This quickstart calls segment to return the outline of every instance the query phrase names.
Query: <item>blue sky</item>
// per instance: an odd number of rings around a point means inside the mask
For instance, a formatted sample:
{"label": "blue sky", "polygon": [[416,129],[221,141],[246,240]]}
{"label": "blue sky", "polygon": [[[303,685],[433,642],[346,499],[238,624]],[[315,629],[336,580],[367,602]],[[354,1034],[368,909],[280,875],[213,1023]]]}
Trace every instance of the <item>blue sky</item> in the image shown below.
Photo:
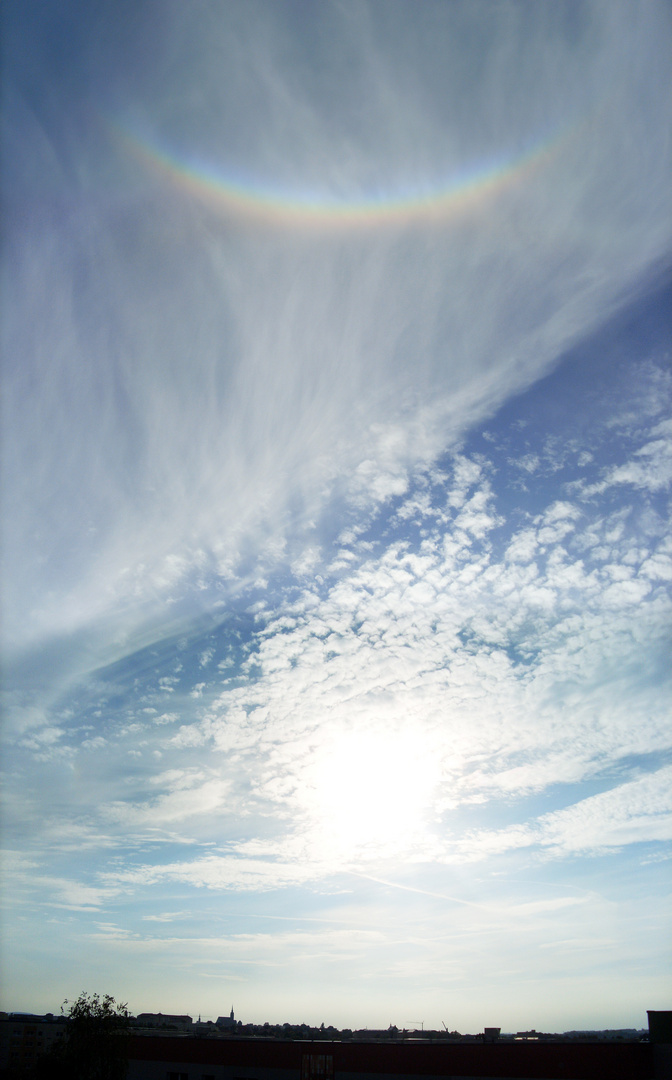
{"label": "blue sky", "polygon": [[439,1027],[463,1030],[645,1026],[646,1012],[669,1002],[671,779],[670,683],[672,414],[670,355],[670,6],[660,3],[204,3],[23,3],[6,4],[3,120],[6,238],[3,294],[4,1008],[52,1010],[84,989],[115,994],[134,1009],[236,1015],[244,1020]]}

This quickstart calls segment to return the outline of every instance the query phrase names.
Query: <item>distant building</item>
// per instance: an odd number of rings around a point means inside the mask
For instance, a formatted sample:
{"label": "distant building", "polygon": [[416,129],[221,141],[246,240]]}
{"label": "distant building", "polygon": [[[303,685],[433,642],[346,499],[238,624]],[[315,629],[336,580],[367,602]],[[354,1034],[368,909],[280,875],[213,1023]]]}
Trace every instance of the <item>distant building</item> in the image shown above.
{"label": "distant building", "polygon": [[34,1067],[39,1057],[55,1048],[63,1039],[67,1022],[60,1016],[56,1018],[52,1015],[10,1014],[2,1017],[0,1024],[0,1071],[11,1070],[19,1073],[29,1071]]}
{"label": "distant building", "polygon": [[202,1021],[199,1015],[199,1020],[193,1024],[193,1032],[196,1034],[218,1034],[218,1029],[216,1024],[212,1020]]}
{"label": "distant building", "polygon": [[192,1017],[187,1015],[168,1014],[164,1014],[160,1013],[142,1013],[137,1016],[137,1026],[163,1028],[176,1028],[180,1030],[186,1030],[191,1028],[193,1023]]}
{"label": "distant building", "polygon": [[236,1026],[236,1023],[234,1015],[234,1010],[232,1005],[231,1011],[229,1016],[222,1016],[218,1017],[216,1023],[218,1027],[223,1028],[232,1028]]}

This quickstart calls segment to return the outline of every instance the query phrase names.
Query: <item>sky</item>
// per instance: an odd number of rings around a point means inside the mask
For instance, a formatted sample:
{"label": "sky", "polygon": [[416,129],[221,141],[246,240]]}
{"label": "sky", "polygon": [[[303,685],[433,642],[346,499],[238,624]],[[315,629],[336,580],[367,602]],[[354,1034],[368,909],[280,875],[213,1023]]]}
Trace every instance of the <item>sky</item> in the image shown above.
{"label": "sky", "polygon": [[83,990],[111,994],[135,1011],[176,1012],[257,1022],[502,1030],[646,1027],[646,1010],[670,1007],[672,803],[670,486],[672,481],[671,262],[672,7],[665,2],[311,0],[99,0],[7,0],[3,11],[2,194],[5,224],[2,295],[3,1009],[53,1011]]}

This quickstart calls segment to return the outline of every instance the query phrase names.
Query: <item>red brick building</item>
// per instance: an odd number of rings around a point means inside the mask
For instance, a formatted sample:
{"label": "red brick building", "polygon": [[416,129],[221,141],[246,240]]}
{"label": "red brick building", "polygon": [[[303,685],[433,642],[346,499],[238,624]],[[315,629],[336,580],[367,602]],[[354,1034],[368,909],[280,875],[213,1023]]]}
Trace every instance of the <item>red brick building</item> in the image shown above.
{"label": "red brick building", "polygon": [[218,1039],[135,1037],[131,1039],[128,1080],[419,1080],[492,1080],[503,1077],[518,1080],[670,1080],[670,1074],[658,1070],[655,1051],[661,1049],[645,1042],[501,1042],[497,1043],[403,1042],[312,1042],[254,1039]]}

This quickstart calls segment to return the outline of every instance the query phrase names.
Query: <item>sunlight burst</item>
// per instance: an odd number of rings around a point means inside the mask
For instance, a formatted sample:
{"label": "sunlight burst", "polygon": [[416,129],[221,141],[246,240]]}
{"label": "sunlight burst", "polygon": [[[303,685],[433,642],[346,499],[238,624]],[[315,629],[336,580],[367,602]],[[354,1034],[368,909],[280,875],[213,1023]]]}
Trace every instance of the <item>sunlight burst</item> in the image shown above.
{"label": "sunlight burst", "polygon": [[406,848],[427,838],[426,816],[439,778],[439,763],[418,737],[410,733],[386,732],[355,733],[344,734],[326,746],[315,769],[311,813],[324,842],[335,852],[342,853],[365,850],[370,855],[383,856]]}

